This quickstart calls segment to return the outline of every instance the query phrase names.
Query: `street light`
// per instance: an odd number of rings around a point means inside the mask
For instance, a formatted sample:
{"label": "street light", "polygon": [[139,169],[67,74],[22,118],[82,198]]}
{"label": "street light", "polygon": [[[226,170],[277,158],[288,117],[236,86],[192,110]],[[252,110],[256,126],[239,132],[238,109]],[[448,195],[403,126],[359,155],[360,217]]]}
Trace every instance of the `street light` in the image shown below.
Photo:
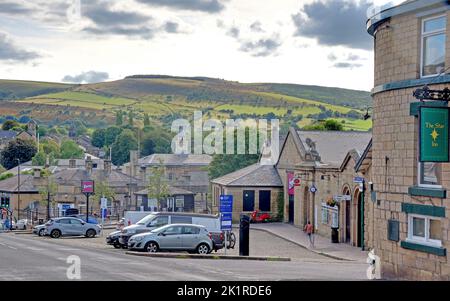
{"label": "street light", "polygon": [[[16,159],[16,160],[18,163],[18,184],[17,188],[18,202],[17,210],[18,212],[18,220],[20,220],[20,184],[20,163],[21,165],[20,159]],[[11,224],[12,226],[12,222],[11,220]],[[13,218],[12,215],[11,218]]]}

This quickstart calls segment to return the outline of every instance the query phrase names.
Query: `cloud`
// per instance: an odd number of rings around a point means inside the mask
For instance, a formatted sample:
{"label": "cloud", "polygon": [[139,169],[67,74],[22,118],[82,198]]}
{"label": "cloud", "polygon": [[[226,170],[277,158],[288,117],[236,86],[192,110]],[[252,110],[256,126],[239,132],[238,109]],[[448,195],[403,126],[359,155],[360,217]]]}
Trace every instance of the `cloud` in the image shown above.
{"label": "cloud", "polygon": [[333,64],[333,67],[340,69],[352,69],[361,67],[364,65],[357,63],[340,62]]}
{"label": "cloud", "polygon": [[21,15],[28,14],[33,12],[33,9],[15,1],[3,1],[1,2],[0,3],[0,14],[15,15]]}
{"label": "cloud", "polygon": [[63,82],[74,83],[95,83],[102,82],[108,79],[109,79],[109,74],[105,72],[90,71],[88,72],[84,72],[78,75],[73,76],[69,75],[66,75],[62,80]]}
{"label": "cloud", "polygon": [[264,32],[263,28],[262,27],[262,23],[260,21],[256,21],[250,25],[250,29],[254,32]]}
{"label": "cloud", "polygon": [[23,49],[16,45],[12,39],[5,33],[0,32],[0,61],[5,61],[11,63],[25,63],[43,57],[39,53]]}
{"label": "cloud", "polygon": [[337,0],[330,0],[326,2],[316,1],[309,4],[305,4],[302,11],[292,16],[293,22],[296,27],[295,36],[299,36],[317,39],[319,44],[330,46],[344,46],[357,49],[372,50],[373,46],[372,40],[365,30],[366,17],[368,8],[372,5],[366,0],[361,0],[360,2]]}
{"label": "cloud", "polygon": [[248,41],[243,43],[240,48],[241,51],[250,53],[252,56],[259,57],[265,57],[276,54],[276,52],[281,45],[281,42],[277,39],[279,38],[268,38],[266,39],[260,39],[256,41]]}
{"label": "cloud", "polygon": [[179,24],[175,22],[174,22],[169,21],[164,24],[164,30],[168,33],[178,33],[179,31]]}
{"label": "cloud", "polygon": [[160,6],[177,9],[195,11],[199,11],[209,13],[216,13],[220,12],[225,8],[224,3],[223,5],[224,0],[136,0],[139,2],[150,5],[155,6]]}
{"label": "cloud", "polygon": [[235,38],[239,38],[240,34],[240,29],[234,26],[232,27],[227,31],[227,35],[232,37]]}
{"label": "cloud", "polygon": [[329,61],[336,61],[338,59],[336,55],[334,53],[330,53],[327,58]]}

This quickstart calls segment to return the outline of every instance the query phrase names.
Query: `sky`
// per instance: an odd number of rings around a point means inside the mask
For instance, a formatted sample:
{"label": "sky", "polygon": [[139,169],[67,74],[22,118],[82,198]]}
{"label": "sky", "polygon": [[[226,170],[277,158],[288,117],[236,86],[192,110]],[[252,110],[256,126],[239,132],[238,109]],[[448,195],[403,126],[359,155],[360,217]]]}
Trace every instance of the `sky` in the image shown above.
{"label": "sky", "polygon": [[159,74],[179,76],[204,76],[242,82],[265,82],[305,84],[338,87],[369,91],[373,86],[373,40],[366,30],[367,14],[376,6],[386,4],[383,0],[114,0],[0,0],[0,78],[56,82],[87,83],[117,80],[134,74]]}

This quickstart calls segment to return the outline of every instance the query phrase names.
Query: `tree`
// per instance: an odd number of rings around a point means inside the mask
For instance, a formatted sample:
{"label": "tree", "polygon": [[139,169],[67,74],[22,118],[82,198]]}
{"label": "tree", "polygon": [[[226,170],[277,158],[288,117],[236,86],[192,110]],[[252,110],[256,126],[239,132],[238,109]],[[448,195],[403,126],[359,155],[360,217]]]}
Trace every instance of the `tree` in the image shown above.
{"label": "tree", "polygon": [[56,201],[55,203],[54,197],[58,191],[58,186],[54,179],[51,176],[50,170],[44,169],[41,172],[42,177],[46,179],[46,184],[43,186],[39,187],[39,193],[41,196],[41,200],[40,204],[41,204],[47,208],[47,216],[48,220],[51,216],[50,215],[50,208],[56,206]]}
{"label": "tree", "polygon": [[48,140],[43,140],[40,144],[40,148],[39,152],[41,152],[41,151],[48,155],[52,154],[56,157],[59,157],[60,152],[60,148],[58,144],[55,141],[46,139]]}
{"label": "tree", "polygon": [[45,153],[43,152],[39,152],[32,158],[32,162],[33,166],[44,166],[46,163],[46,159],[47,157]]}
{"label": "tree", "polygon": [[13,120],[7,120],[3,123],[2,128],[2,130],[7,131],[14,129],[12,128],[16,128],[20,127],[20,125],[17,121]]}
{"label": "tree", "polygon": [[33,140],[29,140],[15,139],[9,143],[5,149],[0,153],[0,164],[7,169],[15,168],[18,164],[17,159],[19,159],[20,163],[24,163],[30,161],[34,157],[37,152],[37,148]]}
{"label": "tree", "polygon": [[161,165],[152,167],[151,170],[151,174],[149,178],[148,189],[148,199],[156,199],[158,202],[158,209],[160,209],[160,202],[166,198],[170,195],[169,186],[165,174],[166,173],[165,168],[160,161]]}
{"label": "tree", "polygon": [[123,112],[121,111],[117,111],[116,114],[116,125],[118,126],[122,126],[123,124]]}
{"label": "tree", "polygon": [[343,129],[343,124],[338,121],[333,119],[329,119],[325,122],[324,126],[327,131],[342,131]]}
{"label": "tree", "polygon": [[61,159],[82,159],[84,155],[84,151],[72,140],[66,140],[62,142],[61,147]]}
{"label": "tree", "polygon": [[146,127],[150,126],[150,120],[149,115],[150,114],[146,113],[144,115],[144,127]]}
{"label": "tree", "polygon": [[100,148],[104,147],[105,146],[106,136],[106,130],[104,129],[98,129],[93,132],[93,133],[91,142],[93,146]]}
{"label": "tree", "polygon": [[116,141],[117,137],[121,134],[122,130],[121,128],[114,126],[107,128],[105,134],[105,146],[111,146]]}
{"label": "tree", "polygon": [[134,114],[132,110],[130,110],[128,114],[128,125],[132,127],[133,127],[134,123]]}
{"label": "tree", "polygon": [[116,193],[115,192],[110,186],[107,182],[101,181],[96,181],[95,184],[95,194],[93,197],[94,201],[97,201],[99,205],[101,201],[101,198],[105,197],[106,198],[110,201],[114,201],[116,197]]}
{"label": "tree", "polygon": [[126,129],[117,137],[116,142],[112,146],[112,160],[113,164],[118,165],[122,165],[130,160],[130,150],[136,150],[138,146],[137,140],[133,131]]}

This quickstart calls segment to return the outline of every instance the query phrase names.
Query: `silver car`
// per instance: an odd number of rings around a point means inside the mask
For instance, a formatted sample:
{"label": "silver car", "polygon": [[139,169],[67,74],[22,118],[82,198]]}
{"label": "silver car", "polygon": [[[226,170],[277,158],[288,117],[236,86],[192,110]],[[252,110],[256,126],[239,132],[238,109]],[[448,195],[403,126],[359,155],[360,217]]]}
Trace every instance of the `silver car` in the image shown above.
{"label": "silver car", "polygon": [[45,234],[53,238],[58,238],[62,236],[79,236],[83,235],[87,237],[92,238],[101,233],[101,229],[100,225],[87,223],[80,219],[72,217],[65,217],[61,218],[55,218],[48,221],[45,225]]}
{"label": "silver car", "polygon": [[153,253],[163,250],[168,251],[181,251],[196,252],[200,254],[209,254],[213,249],[212,235],[204,226],[188,224],[171,224],[156,229],[150,232],[135,235],[130,238],[128,242],[128,248],[131,250],[147,251]]}
{"label": "silver car", "polygon": [[33,228],[33,234],[35,234],[39,236],[44,236],[45,234],[45,224],[41,224],[43,225],[38,225],[34,227]]}

